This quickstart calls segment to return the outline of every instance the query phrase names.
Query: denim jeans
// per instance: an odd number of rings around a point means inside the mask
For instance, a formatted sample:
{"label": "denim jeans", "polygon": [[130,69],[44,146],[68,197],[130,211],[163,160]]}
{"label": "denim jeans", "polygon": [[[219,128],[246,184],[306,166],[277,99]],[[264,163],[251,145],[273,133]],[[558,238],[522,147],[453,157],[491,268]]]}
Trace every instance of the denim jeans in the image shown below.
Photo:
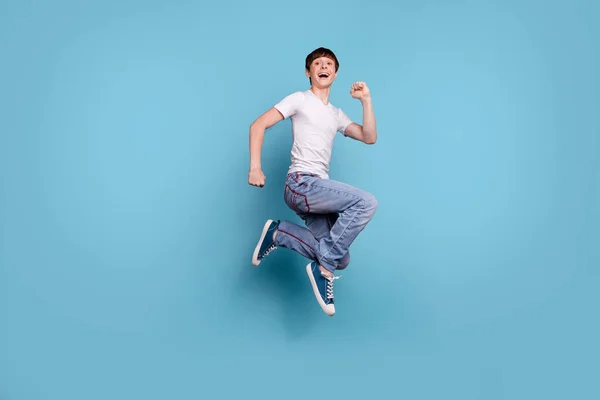
{"label": "denim jeans", "polygon": [[300,226],[292,222],[283,220],[279,225],[276,240],[277,246],[293,250],[307,258],[318,262],[329,271],[346,268],[350,260],[349,247],[358,235],[373,217],[377,206],[377,200],[373,195],[365,191],[337,181],[320,178],[314,174],[298,172],[293,172],[286,176],[284,191],[284,199],[286,203],[305,223],[306,227]]}

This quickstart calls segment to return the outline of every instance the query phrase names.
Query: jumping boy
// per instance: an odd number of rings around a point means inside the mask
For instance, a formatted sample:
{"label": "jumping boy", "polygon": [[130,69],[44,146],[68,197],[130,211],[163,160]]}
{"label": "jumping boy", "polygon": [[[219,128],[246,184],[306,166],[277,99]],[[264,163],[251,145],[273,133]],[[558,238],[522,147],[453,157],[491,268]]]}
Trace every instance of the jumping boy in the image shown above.
{"label": "jumping boy", "polygon": [[287,172],[284,188],[284,201],[306,223],[306,228],[291,222],[268,220],[265,224],[252,258],[253,265],[258,266],[262,259],[278,247],[288,248],[297,252],[312,261],[305,267],[316,298],[323,311],[331,317],[335,314],[333,287],[335,270],[342,270],[349,265],[349,246],[372,218],[377,207],[377,200],[370,193],[343,183],[329,179],[329,167],[333,142],[337,132],[367,144],[374,144],[377,138],[376,125],[369,88],[364,82],[356,82],[351,85],[350,95],[361,101],[363,109],[363,125],[354,123],[342,110],[333,106],[329,101],[330,90],[339,70],[339,62],[331,50],[321,47],[308,54],[305,60],[305,71],[311,86],[309,90],[292,93],[264,113],[251,124],[249,136],[250,164],[248,184],[263,188],[266,179],[261,167],[261,152],[265,131],[286,118],[291,118],[292,123],[293,145],[291,151],[291,164]]}

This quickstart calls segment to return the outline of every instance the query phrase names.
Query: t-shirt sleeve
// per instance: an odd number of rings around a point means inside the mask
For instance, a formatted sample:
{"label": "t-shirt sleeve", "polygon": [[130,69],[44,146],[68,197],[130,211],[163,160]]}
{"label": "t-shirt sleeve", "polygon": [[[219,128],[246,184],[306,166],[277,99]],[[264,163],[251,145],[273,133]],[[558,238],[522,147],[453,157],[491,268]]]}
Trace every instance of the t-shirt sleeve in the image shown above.
{"label": "t-shirt sleeve", "polygon": [[295,92],[285,97],[281,101],[274,105],[274,109],[275,108],[283,115],[284,119],[293,116],[300,107],[304,99],[304,96],[302,92]]}
{"label": "t-shirt sleeve", "polygon": [[338,131],[345,135],[345,131],[348,126],[354,122],[340,109],[338,109]]}

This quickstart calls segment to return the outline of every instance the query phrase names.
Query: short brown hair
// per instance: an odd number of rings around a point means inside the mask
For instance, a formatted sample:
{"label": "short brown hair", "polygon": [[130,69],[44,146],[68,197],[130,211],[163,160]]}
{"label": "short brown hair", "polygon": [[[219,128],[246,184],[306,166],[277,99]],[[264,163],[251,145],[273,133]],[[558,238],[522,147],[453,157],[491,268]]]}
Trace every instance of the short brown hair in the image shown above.
{"label": "short brown hair", "polygon": [[314,60],[320,57],[326,57],[332,59],[335,63],[335,71],[337,72],[339,68],[339,63],[337,58],[333,52],[329,49],[323,47],[319,47],[306,56],[305,65],[306,70],[310,72],[310,66]]}

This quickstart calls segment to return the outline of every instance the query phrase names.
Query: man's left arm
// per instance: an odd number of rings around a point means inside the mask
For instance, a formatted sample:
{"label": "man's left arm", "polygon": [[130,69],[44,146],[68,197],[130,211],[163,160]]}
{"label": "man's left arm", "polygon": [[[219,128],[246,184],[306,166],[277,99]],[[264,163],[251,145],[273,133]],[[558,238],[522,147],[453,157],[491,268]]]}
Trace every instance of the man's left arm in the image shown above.
{"label": "man's left arm", "polygon": [[344,133],[347,136],[367,144],[374,144],[377,139],[377,134],[376,121],[373,108],[372,100],[368,86],[363,82],[357,82],[352,85],[350,93],[353,98],[360,100],[363,108],[363,118],[362,125],[352,122],[346,129]]}

